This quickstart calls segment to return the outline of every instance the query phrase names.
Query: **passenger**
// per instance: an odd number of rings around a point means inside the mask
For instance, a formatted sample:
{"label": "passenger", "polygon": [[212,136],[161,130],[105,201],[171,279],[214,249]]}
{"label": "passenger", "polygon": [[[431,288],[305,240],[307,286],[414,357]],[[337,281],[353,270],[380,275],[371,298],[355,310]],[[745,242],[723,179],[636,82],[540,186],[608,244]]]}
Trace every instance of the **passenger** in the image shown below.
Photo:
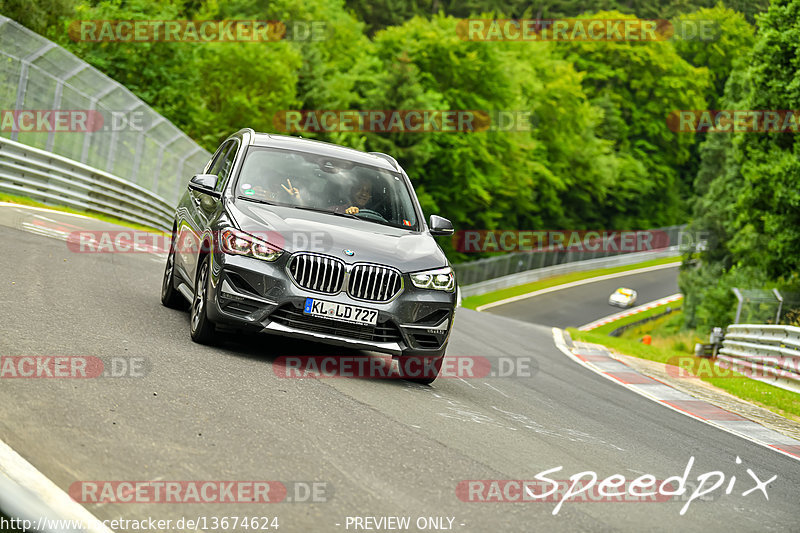
{"label": "passenger", "polygon": [[299,190],[296,185],[292,183],[291,178],[287,178],[284,182],[276,184],[275,183],[251,184],[244,181],[241,187],[243,194],[271,202],[275,202],[288,203],[292,205],[303,205],[303,199]]}

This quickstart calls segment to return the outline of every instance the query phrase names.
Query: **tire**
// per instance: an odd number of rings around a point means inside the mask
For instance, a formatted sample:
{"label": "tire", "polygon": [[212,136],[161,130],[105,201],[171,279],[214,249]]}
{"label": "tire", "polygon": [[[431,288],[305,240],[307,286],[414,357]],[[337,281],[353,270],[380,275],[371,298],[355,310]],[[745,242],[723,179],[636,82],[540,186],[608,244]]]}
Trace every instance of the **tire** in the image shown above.
{"label": "tire", "polygon": [[207,315],[209,275],[210,266],[210,256],[206,255],[203,259],[199,267],[195,286],[195,295],[192,302],[190,310],[190,334],[193,341],[202,344],[210,344],[214,338],[215,330],[215,324],[209,319]]}
{"label": "tire", "polygon": [[434,363],[434,365],[436,372],[436,374],[432,376],[427,376],[419,378],[406,378],[406,382],[407,381],[424,385],[429,385],[435,381],[440,373],[443,362],[445,356],[441,355]]}
{"label": "tire", "polygon": [[180,292],[176,290],[174,281],[175,249],[175,235],[173,232],[172,240],[165,268],[161,290],[161,303],[166,307],[174,309],[184,310],[188,307],[186,300]]}

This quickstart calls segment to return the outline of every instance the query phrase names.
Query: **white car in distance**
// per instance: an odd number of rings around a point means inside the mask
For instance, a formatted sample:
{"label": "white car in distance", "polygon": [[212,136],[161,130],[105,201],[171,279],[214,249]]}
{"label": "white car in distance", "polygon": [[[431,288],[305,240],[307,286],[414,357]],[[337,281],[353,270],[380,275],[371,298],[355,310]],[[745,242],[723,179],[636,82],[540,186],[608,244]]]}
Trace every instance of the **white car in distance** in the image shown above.
{"label": "white car in distance", "polygon": [[612,293],[608,300],[608,304],[614,306],[626,308],[632,307],[635,303],[637,298],[637,293],[635,290],[627,288],[619,288],[613,293]]}

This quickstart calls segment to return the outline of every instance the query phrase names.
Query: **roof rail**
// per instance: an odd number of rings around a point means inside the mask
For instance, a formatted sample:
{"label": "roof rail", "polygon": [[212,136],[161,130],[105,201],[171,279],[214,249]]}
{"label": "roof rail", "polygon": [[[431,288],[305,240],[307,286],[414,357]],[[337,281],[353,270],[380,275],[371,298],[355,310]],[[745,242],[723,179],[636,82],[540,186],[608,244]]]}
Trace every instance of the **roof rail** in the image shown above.
{"label": "roof rail", "polygon": [[399,165],[397,161],[391,156],[387,154],[380,152],[368,152],[372,155],[374,155],[382,158],[390,162],[397,169],[399,169]]}

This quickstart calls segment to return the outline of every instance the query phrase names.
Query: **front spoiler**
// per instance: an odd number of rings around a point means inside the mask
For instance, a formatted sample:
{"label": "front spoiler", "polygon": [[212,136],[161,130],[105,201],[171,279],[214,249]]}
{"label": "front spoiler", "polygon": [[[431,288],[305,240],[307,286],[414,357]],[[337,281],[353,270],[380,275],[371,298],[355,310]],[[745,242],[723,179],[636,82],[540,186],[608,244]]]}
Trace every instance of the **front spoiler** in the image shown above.
{"label": "front spoiler", "polygon": [[397,356],[401,355],[403,351],[399,344],[395,342],[373,342],[358,340],[340,336],[316,332],[311,332],[304,330],[290,327],[273,321],[268,324],[262,331],[266,333],[283,335],[290,337],[322,342],[329,344],[337,345],[355,349],[372,350]]}

